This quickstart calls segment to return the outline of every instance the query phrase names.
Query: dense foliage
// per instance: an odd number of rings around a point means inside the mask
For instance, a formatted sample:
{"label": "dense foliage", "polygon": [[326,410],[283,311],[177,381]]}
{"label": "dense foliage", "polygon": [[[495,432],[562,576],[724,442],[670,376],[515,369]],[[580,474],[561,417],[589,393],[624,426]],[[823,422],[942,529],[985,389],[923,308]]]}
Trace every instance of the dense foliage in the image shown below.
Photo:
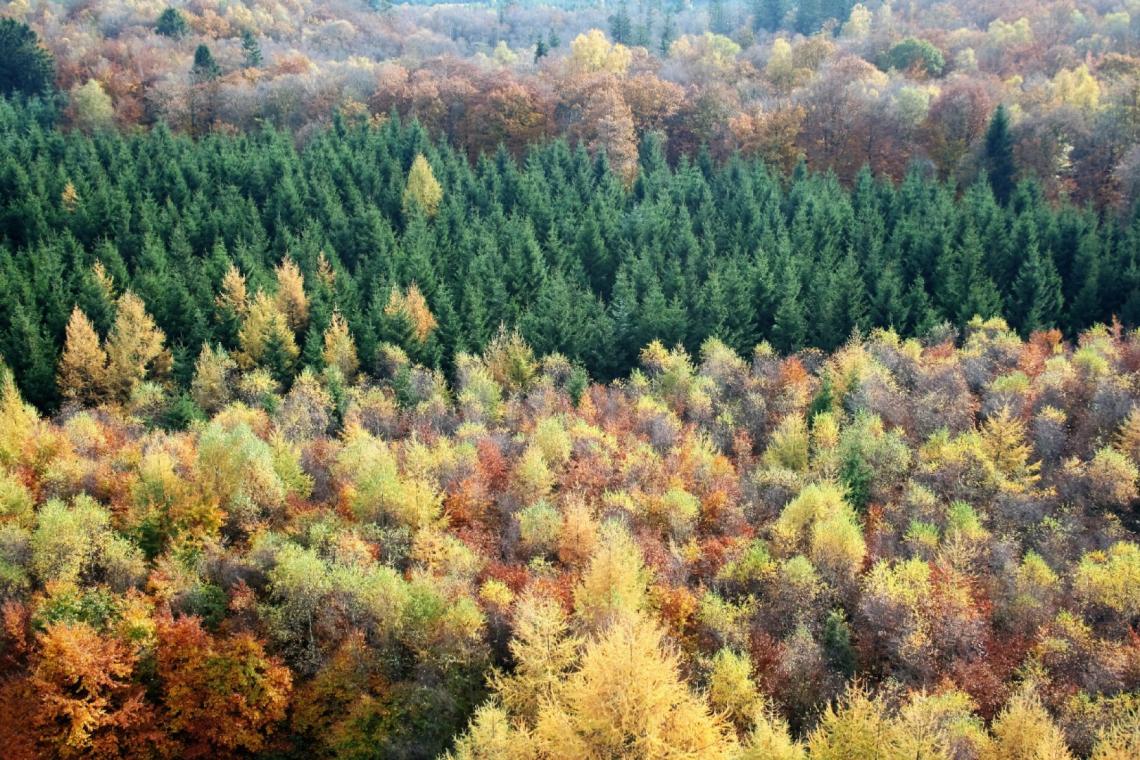
{"label": "dense foliage", "polygon": [[[389,344],[376,373],[358,374],[352,339],[337,320],[324,337],[325,371],[303,373],[285,395],[243,356],[207,348],[198,360],[192,396],[212,414],[179,432],[161,430],[163,341],[136,297],[124,293],[110,313],[112,333],[103,344],[80,311],[69,321],[69,353],[88,357],[59,370],[68,411],[46,420],[24,403],[6,371],[0,382],[0,739],[6,757],[275,757],[524,759],[808,758],[1131,758],[1140,753],[1140,557],[1135,510],[1140,449],[1140,336],[1098,326],[1070,345],[1054,330],[1023,341],[999,320],[971,320],[960,347],[878,331],[826,355],[814,350],[783,358],[761,343],[746,361],[716,339],[703,344],[698,360],[653,342],[628,381],[591,385],[557,354],[538,360],[518,334],[500,333],[481,356],[459,355],[454,387]],[[297,291],[249,310],[281,309],[277,332],[300,313]]]}
{"label": "dense foliage", "polygon": [[[164,123],[188,132],[250,130],[263,121],[301,134],[328,121],[336,108],[383,116],[395,107],[474,156],[505,143],[518,157],[529,143],[558,136],[608,151],[616,170],[627,179],[637,172],[636,147],[644,130],[663,130],[670,161],[706,145],[718,160],[738,149],[789,171],[801,155],[817,171],[832,169],[848,184],[863,165],[898,180],[915,160],[964,189],[980,172],[980,138],[997,103],[1009,107],[1018,172],[1037,177],[1047,195],[1124,210],[1140,195],[1140,14],[1133,0],[865,0],[640,0],[465,3],[394,3],[389,0],[100,0],[75,4],[49,0],[11,0],[0,13],[30,24],[59,62],[58,88],[70,99],[69,121],[89,129],[88,107],[96,91],[121,127]],[[219,75],[203,81],[194,65],[203,44],[211,51]]]}
{"label": "dense foliage", "polygon": [[[863,173],[849,192],[831,177],[800,170],[783,179],[756,160],[735,159],[718,168],[704,156],[669,168],[653,133],[643,141],[638,181],[627,190],[605,160],[556,142],[533,150],[521,165],[504,152],[469,165],[466,157],[395,118],[357,123],[345,118],[298,150],[287,136],[273,131],[190,140],[161,128],[139,134],[59,132],[34,108],[0,103],[0,347],[26,397],[44,409],[57,405],[55,374],[72,308],[78,304],[101,338],[111,332],[114,301],[125,289],[136,294],[167,339],[171,379],[185,390],[203,344],[244,351],[250,363],[269,367],[283,383],[304,366],[322,368],[323,335],[339,311],[367,369],[374,370],[379,342],[394,342],[418,361],[453,374],[457,352],[482,349],[501,324],[516,326],[539,354],[558,351],[604,380],[628,373],[640,348],[655,339],[694,351],[711,335],[743,353],[765,338],[782,351],[837,347],[855,331],[892,326],[905,336],[962,327],[972,317],[1005,314],[1022,334],[1055,325],[1069,334],[1116,316],[1128,324],[1140,323],[1140,215],[1119,219],[1045,201],[1034,183],[1021,183],[1000,206],[984,181],[962,194],[916,169],[898,186]],[[269,304],[297,300],[273,350],[251,349],[248,341],[277,313]],[[409,326],[398,301],[412,290],[417,300]],[[292,268],[282,285],[281,262]]]}

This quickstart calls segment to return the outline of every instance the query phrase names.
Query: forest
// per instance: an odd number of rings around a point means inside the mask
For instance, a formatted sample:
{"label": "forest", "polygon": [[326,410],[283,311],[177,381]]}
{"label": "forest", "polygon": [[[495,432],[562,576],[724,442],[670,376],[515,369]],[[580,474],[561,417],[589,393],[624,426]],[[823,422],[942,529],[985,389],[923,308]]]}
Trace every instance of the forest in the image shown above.
{"label": "forest", "polygon": [[454,3],[339,0],[0,0],[0,755],[7,758],[190,758],[482,760],[1134,760],[1140,753],[1140,9],[1136,1],[635,0]]}

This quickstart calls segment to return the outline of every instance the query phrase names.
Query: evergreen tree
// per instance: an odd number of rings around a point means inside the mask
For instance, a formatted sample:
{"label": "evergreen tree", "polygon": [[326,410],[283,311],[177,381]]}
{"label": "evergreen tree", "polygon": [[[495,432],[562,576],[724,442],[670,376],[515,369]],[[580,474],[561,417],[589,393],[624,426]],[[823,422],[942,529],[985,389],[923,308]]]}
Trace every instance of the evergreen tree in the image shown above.
{"label": "evergreen tree", "polygon": [[249,68],[255,68],[260,67],[263,61],[263,56],[260,44],[253,32],[248,30],[243,30],[241,38],[245,65]]}
{"label": "evergreen tree", "polygon": [[220,68],[216,62],[209,47],[204,44],[200,44],[195,51],[193,64],[191,73],[192,79],[195,83],[202,83],[214,80],[220,76]]}
{"label": "evergreen tree", "polygon": [[663,57],[668,55],[672,43],[676,40],[677,30],[674,16],[672,12],[666,14],[660,35],[658,48],[660,53]]}
{"label": "evergreen tree", "polygon": [[548,54],[549,50],[548,44],[540,36],[535,45],[535,50],[533,59],[535,63]]}
{"label": "evergreen tree", "polygon": [[984,164],[995,197],[1000,204],[1005,205],[1009,200],[1014,190],[1016,170],[1013,153],[1013,141],[1010,131],[1008,115],[1004,105],[999,105],[992,116],[985,138],[984,151]]}
{"label": "evergreen tree", "polygon": [[188,33],[189,28],[184,15],[179,9],[172,7],[167,7],[159,16],[156,23],[155,32],[160,35],[177,39],[179,39]]}
{"label": "evergreen tree", "polygon": [[710,0],[709,5],[709,30],[716,34],[727,35],[732,31],[732,23],[725,7],[724,0]]}
{"label": "evergreen tree", "polygon": [[795,264],[789,256],[782,264],[776,297],[777,303],[770,334],[773,345],[780,351],[793,352],[804,345],[808,327],[804,308],[800,298],[801,290],[800,277]]}
{"label": "evergreen tree", "polygon": [[1024,260],[1012,287],[1010,309],[1013,324],[1025,336],[1034,331],[1057,326],[1063,304],[1061,282],[1051,258],[1042,254],[1034,239],[1024,252]]}
{"label": "evergreen tree", "polygon": [[0,23],[0,95],[10,96],[15,94],[29,96],[46,94],[54,88],[55,68],[53,57],[40,45],[38,36],[30,27],[11,18],[1,18]]}
{"label": "evergreen tree", "polygon": [[610,31],[610,36],[615,43],[628,44],[632,41],[632,23],[629,15],[626,1],[622,0],[618,7],[617,11],[609,17]]}
{"label": "evergreen tree", "polygon": [[777,31],[782,27],[784,19],[788,11],[788,0],[756,0],[753,18],[753,24],[757,31],[766,31],[773,32]]}

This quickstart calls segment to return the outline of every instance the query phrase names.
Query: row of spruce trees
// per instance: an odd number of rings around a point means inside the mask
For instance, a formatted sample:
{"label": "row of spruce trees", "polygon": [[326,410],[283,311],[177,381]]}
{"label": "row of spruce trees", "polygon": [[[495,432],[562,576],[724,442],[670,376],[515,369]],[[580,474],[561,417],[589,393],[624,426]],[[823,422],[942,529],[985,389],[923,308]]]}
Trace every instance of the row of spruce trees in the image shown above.
{"label": "row of spruce trees", "polygon": [[[916,169],[898,186],[863,173],[852,188],[802,168],[783,178],[759,162],[736,159],[717,166],[704,154],[668,166],[659,137],[645,136],[639,178],[627,189],[605,160],[560,141],[535,147],[521,163],[502,151],[475,162],[394,116],[380,125],[336,122],[302,147],[276,131],[190,140],[161,127],[146,132],[88,135],[56,129],[49,108],[0,100],[0,352],[29,400],[47,409],[59,403],[56,371],[70,313],[78,305],[103,337],[112,329],[116,298],[128,290],[140,297],[167,339],[172,355],[172,380],[186,386],[203,343],[235,349],[238,326],[221,316],[216,302],[225,273],[235,264],[253,293],[275,289],[275,268],[287,257],[298,264],[311,305],[311,317],[296,338],[301,354],[295,366],[320,365],[323,337],[336,312],[344,316],[367,370],[382,341],[400,344],[415,360],[449,370],[457,352],[481,350],[503,324],[517,327],[539,355],[559,351],[601,380],[622,375],[634,365],[637,351],[653,339],[694,349],[710,335],[744,353],[764,339],[783,352],[812,346],[831,350],[857,331],[885,325],[918,336],[980,316],[1003,315],[1022,333],[1053,326],[1070,332],[1117,317],[1126,324],[1140,324],[1140,212],[1120,218],[1045,200],[1034,182],[1023,182],[1001,203],[985,180],[961,193]],[[426,339],[385,314],[394,287],[404,293],[414,283],[437,324]]]}

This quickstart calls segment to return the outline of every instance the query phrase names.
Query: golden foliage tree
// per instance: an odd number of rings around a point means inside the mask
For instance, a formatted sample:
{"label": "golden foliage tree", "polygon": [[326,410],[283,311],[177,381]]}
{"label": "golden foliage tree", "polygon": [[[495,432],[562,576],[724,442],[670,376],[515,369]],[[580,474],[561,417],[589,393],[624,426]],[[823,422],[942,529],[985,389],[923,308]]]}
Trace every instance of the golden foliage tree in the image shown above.
{"label": "golden foliage tree", "polygon": [[411,327],[413,335],[418,342],[424,342],[436,328],[438,324],[417,284],[413,283],[402,293],[393,286],[384,310],[385,315],[392,317],[403,317]]}
{"label": "golden foliage tree", "polygon": [[165,335],[147,312],[141,299],[128,290],[118,299],[116,317],[106,343],[106,351],[108,360],[107,387],[112,398],[121,401],[127,400],[137,385],[149,378],[165,378],[172,366],[172,357],[164,347]]}
{"label": "golden foliage tree", "polygon": [[95,405],[106,397],[108,375],[108,357],[92,324],[83,311],[75,306],[67,324],[65,345],[58,369],[58,386],[64,398],[85,405]]}
{"label": "golden foliage tree", "polygon": [[236,360],[244,370],[276,363],[281,367],[268,367],[272,370],[290,371],[300,352],[286,316],[279,308],[276,301],[264,293],[258,293],[249,308],[238,335],[240,350]]}
{"label": "golden foliage tree", "polygon": [[285,317],[289,328],[295,333],[302,333],[308,324],[309,314],[309,302],[304,287],[304,278],[298,267],[291,258],[287,257],[275,269],[276,285],[275,302],[278,309]]}
{"label": "golden foliage tree", "polygon": [[338,368],[345,379],[351,381],[355,376],[359,368],[359,362],[356,346],[347,324],[339,312],[334,312],[331,322],[324,334],[322,357],[326,365]]}
{"label": "golden foliage tree", "polygon": [[544,704],[534,731],[534,742],[541,755],[555,760],[619,758],[667,760],[673,758],[707,759],[732,757],[737,747],[731,731],[722,719],[713,716],[705,702],[692,692],[680,678],[678,657],[666,648],[661,628],[635,613],[618,620],[602,637],[586,646],[579,669],[568,678],[559,699]]}

